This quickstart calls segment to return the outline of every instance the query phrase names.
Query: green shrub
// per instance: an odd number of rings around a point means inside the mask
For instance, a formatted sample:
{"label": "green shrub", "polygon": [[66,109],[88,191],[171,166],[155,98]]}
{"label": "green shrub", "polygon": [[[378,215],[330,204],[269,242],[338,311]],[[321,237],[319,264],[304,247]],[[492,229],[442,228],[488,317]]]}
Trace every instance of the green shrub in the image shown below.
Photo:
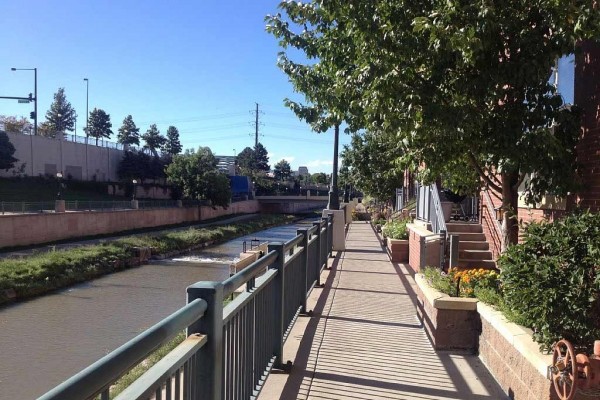
{"label": "green shrub", "polygon": [[408,239],[408,235],[407,224],[411,221],[407,219],[397,220],[387,222],[383,227],[382,230],[384,237],[388,237],[392,239],[397,239],[404,240]]}
{"label": "green shrub", "polygon": [[455,296],[456,292],[456,286],[453,282],[450,276],[441,272],[438,268],[430,267],[424,267],[423,274],[431,286],[435,289],[441,292],[450,296]]}
{"label": "green shrub", "polygon": [[499,259],[504,298],[507,307],[514,316],[534,330],[534,339],[545,349],[549,349],[552,344],[563,337],[577,345],[589,347],[600,335],[600,214],[581,213],[550,223],[532,223],[526,229],[522,243],[509,248]]}

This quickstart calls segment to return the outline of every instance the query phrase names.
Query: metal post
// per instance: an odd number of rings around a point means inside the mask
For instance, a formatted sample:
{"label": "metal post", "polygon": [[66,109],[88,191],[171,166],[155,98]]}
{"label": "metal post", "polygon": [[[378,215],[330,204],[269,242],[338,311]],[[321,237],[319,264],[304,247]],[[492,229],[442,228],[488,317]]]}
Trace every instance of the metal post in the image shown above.
{"label": "metal post", "polygon": [[441,230],[440,233],[440,247],[441,245],[440,252],[440,268],[441,270],[445,270],[445,266],[446,246],[446,230]]}
{"label": "metal post", "polygon": [[268,245],[268,252],[275,251],[277,252],[277,259],[268,268],[277,270],[277,273],[274,279],[274,326],[275,334],[273,346],[273,354],[275,357],[274,368],[283,369],[283,346],[284,324],[284,312],[285,290],[284,284],[285,282],[285,277],[284,260],[285,256],[283,243],[279,242],[275,242]]}
{"label": "metal post", "polygon": [[339,210],[339,196],[337,184],[338,179],[338,158],[339,136],[339,124],[336,124],[334,131],[334,148],[333,167],[331,185],[329,193],[329,199],[327,209],[334,210]]}
{"label": "metal post", "polygon": [[201,298],[207,302],[207,310],[204,317],[188,327],[187,336],[196,333],[207,335],[207,344],[200,349],[196,362],[196,376],[192,377],[196,381],[194,386],[197,392],[192,398],[202,400],[221,400],[222,396],[223,377],[222,373],[223,369],[223,288],[222,282],[197,282],[187,288],[187,299],[188,303],[196,299]]}
{"label": "metal post", "polygon": [[306,299],[308,294],[309,285],[308,280],[308,267],[309,269],[308,260],[308,252],[309,240],[308,229],[297,229],[297,235],[302,235],[303,237],[302,242],[303,250],[300,256],[302,260],[303,267],[302,268],[302,282],[300,283],[303,287],[302,306],[301,313],[307,313],[307,303]]}
{"label": "metal post", "polygon": [[320,276],[321,267],[323,263],[321,256],[321,230],[322,222],[313,222],[313,226],[317,226],[316,239],[317,255],[315,264],[312,268],[316,268],[316,280],[315,287],[321,287]]}
{"label": "metal post", "polygon": [[324,221],[326,230],[325,231],[325,243],[326,249],[325,253],[326,255],[324,260],[325,266],[326,269],[328,267],[328,263],[327,259],[330,255],[331,246],[330,239],[330,234],[332,230],[329,225],[329,219],[333,217],[334,216],[330,213],[327,217],[323,217],[322,220]]}
{"label": "metal post", "polygon": [[459,235],[450,235],[450,251],[449,268],[451,269],[457,267],[458,263],[459,255]]}
{"label": "metal post", "polygon": [[34,103],[34,135],[37,136],[38,115],[37,114],[38,97],[37,92],[37,68],[34,68],[34,98],[35,96]]}

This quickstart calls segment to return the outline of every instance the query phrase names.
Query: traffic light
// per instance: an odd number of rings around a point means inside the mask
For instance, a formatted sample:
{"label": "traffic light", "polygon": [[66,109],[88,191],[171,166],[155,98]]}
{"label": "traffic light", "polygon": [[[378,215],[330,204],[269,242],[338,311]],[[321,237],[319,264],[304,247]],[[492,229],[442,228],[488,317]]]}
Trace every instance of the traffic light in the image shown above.
{"label": "traffic light", "polygon": [[30,118],[33,119],[35,119],[35,112],[31,112],[30,114]]}
{"label": "traffic light", "polygon": [[29,93],[29,101],[32,101],[33,99],[32,93]]}

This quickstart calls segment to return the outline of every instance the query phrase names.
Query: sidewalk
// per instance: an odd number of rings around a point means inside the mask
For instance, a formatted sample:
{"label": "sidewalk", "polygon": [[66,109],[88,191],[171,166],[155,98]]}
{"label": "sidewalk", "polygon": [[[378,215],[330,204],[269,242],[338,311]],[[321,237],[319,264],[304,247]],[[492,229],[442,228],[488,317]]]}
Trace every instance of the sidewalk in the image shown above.
{"label": "sidewalk", "polygon": [[269,376],[258,400],[318,399],[323,400],[346,399],[462,399],[485,400],[508,399],[477,356],[434,352],[416,314],[416,296],[412,288],[415,282],[404,265],[391,263],[369,223],[354,222],[347,233],[346,250],[333,260],[330,270],[324,270],[322,281],[326,282],[324,287],[314,289],[309,300],[309,308],[314,310],[311,317],[299,317],[287,340],[284,351],[284,361],[293,360],[292,372],[288,374],[274,372]]}

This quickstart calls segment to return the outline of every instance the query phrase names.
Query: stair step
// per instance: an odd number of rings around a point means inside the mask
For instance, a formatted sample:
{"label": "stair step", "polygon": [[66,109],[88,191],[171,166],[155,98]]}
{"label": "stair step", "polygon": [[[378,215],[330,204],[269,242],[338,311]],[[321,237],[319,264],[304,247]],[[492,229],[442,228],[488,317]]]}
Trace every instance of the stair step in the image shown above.
{"label": "stair step", "polygon": [[484,234],[482,233],[472,233],[462,232],[458,232],[456,233],[452,233],[459,236],[459,242],[485,242],[486,238]]}
{"label": "stair step", "polygon": [[459,250],[459,259],[466,260],[489,260],[493,257],[492,256],[491,252],[487,250]]}
{"label": "stair step", "polygon": [[450,233],[481,233],[483,232],[481,224],[472,223],[448,222],[446,225],[447,231]]}
{"label": "stair step", "polygon": [[479,241],[459,241],[459,251],[466,250],[489,250],[489,245],[487,242]]}
{"label": "stair step", "polygon": [[458,269],[469,269],[480,268],[494,270],[492,269],[497,269],[496,262],[492,260],[470,260],[458,259]]}

